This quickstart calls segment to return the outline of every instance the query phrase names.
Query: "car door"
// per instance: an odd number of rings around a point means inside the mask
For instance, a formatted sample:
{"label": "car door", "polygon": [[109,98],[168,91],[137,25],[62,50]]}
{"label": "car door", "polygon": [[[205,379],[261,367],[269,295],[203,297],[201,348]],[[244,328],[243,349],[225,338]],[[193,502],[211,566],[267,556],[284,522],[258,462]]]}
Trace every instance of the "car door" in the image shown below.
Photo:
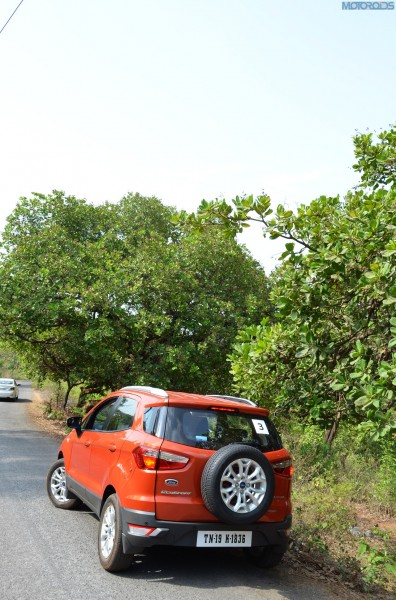
{"label": "car door", "polygon": [[104,491],[107,485],[111,484],[116,490],[120,488],[121,480],[123,476],[123,466],[119,460],[121,449],[127,438],[128,432],[132,426],[138,403],[136,399],[125,396],[120,396],[105,425],[105,430],[101,431],[100,435],[93,438],[91,446],[87,495],[91,503],[101,502]]}
{"label": "car door", "polygon": [[100,404],[96,410],[84,421],[80,432],[75,432],[71,440],[72,445],[68,467],[68,486],[71,491],[75,491],[83,500],[88,501],[87,494],[87,490],[92,490],[92,477],[90,471],[90,463],[92,444],[99,444],[106,430],[106,426],[113,412],[118,401],[118,395],[105,402]]}

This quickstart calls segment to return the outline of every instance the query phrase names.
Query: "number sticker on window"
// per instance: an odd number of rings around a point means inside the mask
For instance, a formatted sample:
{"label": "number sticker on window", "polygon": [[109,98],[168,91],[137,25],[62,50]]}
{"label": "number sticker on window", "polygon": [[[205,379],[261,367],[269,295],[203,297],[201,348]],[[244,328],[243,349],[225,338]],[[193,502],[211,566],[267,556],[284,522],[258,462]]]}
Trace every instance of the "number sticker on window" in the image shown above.
{"label": "number sticker on window", "polygon": [[269,432],[267,426],[264,420],[252,419],[252,422],[256,432],[259,434],[267,434],[268,436]]}

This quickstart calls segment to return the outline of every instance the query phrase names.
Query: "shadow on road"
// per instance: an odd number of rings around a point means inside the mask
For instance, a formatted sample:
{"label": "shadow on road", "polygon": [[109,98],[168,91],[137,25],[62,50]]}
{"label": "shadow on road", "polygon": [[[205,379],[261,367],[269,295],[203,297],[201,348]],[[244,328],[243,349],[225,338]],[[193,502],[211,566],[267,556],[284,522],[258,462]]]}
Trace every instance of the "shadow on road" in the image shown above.
{"label": "shadow on road", "polygon": [[[148,550],[143,555],[137,555],[130,569],[115,575],[118,577],[149,582],[154,585],[165,584],[189,588],[193,587],[202,590],[214,590],[218,589],[220,594],[228,588],[241,588],[241,596],[249,597],[249,590],[257,590],[267,592],[262,598],[279,598],[278,593],[283,598],[293,600],[330,600],[336,597],[327,589],[322,589],[319,583],[310,581],[303,576],[299,576],[282,563],[274,569],[263,570],[249,563],[242,551],[232,550],[165,547],[155,547]],[[271,590],[275,595],[267,595]]]}
{"label": "shadow on road", "polygon": [[0,401],[2,403],[11,403],[9,404],[18,403],[31,403],[32,401],[33,400],[26,398],[20,397],[16,400],[10,399],[1,398]]}

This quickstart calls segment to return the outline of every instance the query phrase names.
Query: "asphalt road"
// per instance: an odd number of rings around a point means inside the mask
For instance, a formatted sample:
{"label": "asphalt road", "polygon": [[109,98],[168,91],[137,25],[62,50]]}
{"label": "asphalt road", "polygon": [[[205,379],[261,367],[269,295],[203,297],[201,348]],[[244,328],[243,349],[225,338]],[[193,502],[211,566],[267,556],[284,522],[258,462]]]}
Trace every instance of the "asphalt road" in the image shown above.
{"label": "asphalt road", "polygon": [[22,382],[19,402],[0,401],[0,600],[92,600],[114,600],[132,598],[138,600],[217,600],[222,597],[232,600],[244,598],[248,600],[330,600],[341,597],[333,595],[330,585],[325,587],[296,573],[282,565],[265,572],[251,565],[237,552],[191,549],[155,549],[144,555],[125,573],[116,575],[105,572],[99,564],[96,547],[98,524],[96,517],[87,509],[68,511],[56,509],[47,498],[45,484],[47,470],[57,456],[58,442],[35,428],[26,413],[26,406],[32,396],[29,382]]}

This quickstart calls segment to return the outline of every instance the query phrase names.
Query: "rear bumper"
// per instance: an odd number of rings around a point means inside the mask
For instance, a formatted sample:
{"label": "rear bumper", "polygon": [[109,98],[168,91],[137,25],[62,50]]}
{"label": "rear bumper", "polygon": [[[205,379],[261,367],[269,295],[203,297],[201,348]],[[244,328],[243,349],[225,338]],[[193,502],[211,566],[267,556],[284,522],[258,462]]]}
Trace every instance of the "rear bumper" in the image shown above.
{"label": "rear bumper", "polygon": [[[262,522],[246,525],[230,525],[219,522],[213,522],[207,523],[158,521],[153,513],[144,513],[130,510],[121,507],[122,521],[122,532],[123,550],[125,554],[133,554],[144,548],[161,545],[192,547],[196,546],[198,531],[234,532],[241,531],[252,531],[252,547],[274,545],[280,546],[286,550],[288,546],[288,531],[291,527],[292,519],[291,514],[282,522],[271,523]],[[134,535],[129,532],[128,524],[138,525],[153,528],[155,530],[152,535],[146,536]]]}
{"label": "rear bumper", "polygon": [[18,393],[15,391],[1,391],[0,394],[0,399],[15,399],[18,397]]}

